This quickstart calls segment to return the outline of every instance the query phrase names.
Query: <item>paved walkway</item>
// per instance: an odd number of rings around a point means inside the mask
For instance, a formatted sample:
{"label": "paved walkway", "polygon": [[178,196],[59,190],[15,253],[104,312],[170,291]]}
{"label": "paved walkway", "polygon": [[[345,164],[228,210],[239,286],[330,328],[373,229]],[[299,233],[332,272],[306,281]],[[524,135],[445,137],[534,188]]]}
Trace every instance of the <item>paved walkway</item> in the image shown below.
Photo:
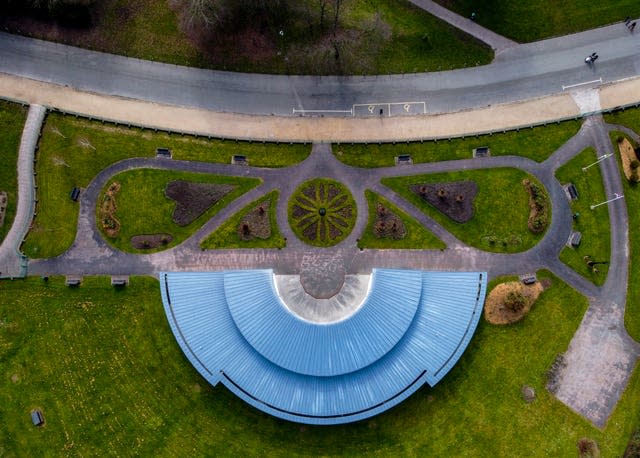
{"label": "paved walkway", "polygon": [[20,143],[17,167],[18,171],[18,199],[15,217],[12,225],[7,235],[0,245],[0,278],[12,278],[26,276],[27,259],[20,251],[20,247],[29,230],[34,213],[35,206],[34,193],[34,158],[40,132],[46,111],[45,107],[31,104]]}
{"label": "paved walkway", "polygon": [[457,28],[465,32],[488,45],[498,54],[508,49],[518,45],[518,43],[494,32],[469,19],[462,16],[430,0],[408,0],[413,4]]}

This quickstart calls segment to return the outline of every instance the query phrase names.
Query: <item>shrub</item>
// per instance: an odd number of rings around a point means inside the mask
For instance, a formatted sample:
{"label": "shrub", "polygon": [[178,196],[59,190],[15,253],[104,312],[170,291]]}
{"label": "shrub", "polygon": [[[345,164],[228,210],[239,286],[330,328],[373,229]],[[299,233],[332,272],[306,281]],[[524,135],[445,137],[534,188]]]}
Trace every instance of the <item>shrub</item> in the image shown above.
{"label": "shrub", "polygon": [[580,458],[596,458],[600,456],[600,452],[597,443],[593,440],[585,437],[578,440],[577,446],[578,448]]}
{"label": "shrub", "polygon": [[504,305],[507,309],[513,312],[520,312],[525,306],[527,301],[525,296],[521,292],[517,291],[510,291],[507,296],[505,300]]}

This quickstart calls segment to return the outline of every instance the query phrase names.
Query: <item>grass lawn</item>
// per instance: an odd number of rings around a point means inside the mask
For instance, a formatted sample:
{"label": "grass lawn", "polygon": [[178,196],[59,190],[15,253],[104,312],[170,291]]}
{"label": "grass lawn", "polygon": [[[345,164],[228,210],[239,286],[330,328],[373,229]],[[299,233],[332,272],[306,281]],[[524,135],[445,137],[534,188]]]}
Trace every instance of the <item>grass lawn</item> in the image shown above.
{"label": "grass lawn", "polygon": [[597,285],[602,285],[606,279],[608,264],[597,265],[598,273],[593,273],[584,260],[584,256],[589,255],[595,261],[610,261],[610,227],[607,207],[604,206],[591,210],[589,205],[606,200],[603,182],[598,166],[594,166],[583,172],[581,168],[594,162],[598,156],[593,148],[588,148],[556,171],[556,176],[561,184],[574,183],[580,197],[571,203],[571,208],[574,213],[579,213],[578,219],[574,219],[573,229],[582,233],[581,245],[577,248],[564,247],[559,258],[566,264]]}
{"label": "grass lawn", "polygon": [[334,154],[343,162],[350,165],[362,167],[373,167],[394,166],[394,157],[404,154],[410,154],[414,163],[431,162],[472,158],[472,150],[477,147],[485,146],[490,148],[492,156],[507,155],[514,155],[526,157],[539,162],[546,160],[552,153],[577,133],[581,125],[581,121],[565,121],[558,124],[553,124],[526,129],[476,137],[458,138],[450,140],[389,144],[341,144],[333,146]]}
{"label": "grass lawn", "polygon": [[606,122],[612,124],[617,124],[625,126],[633,130],[640,135],[640,108],[630,108],[623,110],[619,110],[612,113],[608,113],[603,116]]}
{"label": "grass lawn", "polygon": [[[157,280],[133,276],[129,287],[121,290],[112,288],[107,277],[87,277],[79,288],[65,288],[63,278],[55,277],[45,283],[38,278],[0,283],[0,369],[4,383],[0,384],[0,445],[4,456],[101,455],[108,451],[115,455],[198,456],[366,456],[532,456],[577,456],[576,441],[585,436],[597,441],[604,457],[621,455],[633,428],[637,427],[640,398],[640,379],[637,372],[605,429],[598,430],[551,396],[544,388],[544,375],[557,353],[564,352],[587,306],[586,300],[556,278],[523,321],[511,326],[493,327],[482,320],[469,347],[451,373],[433,389],[425,387],[395,408],[368,421],[333,427],[302,426],[268,417],[242,402],[222,386],[213,388],[197,374],[182,354],[169,329],[161,303]],[[32,427],[29,415],[31,408],[42,408],[47,422],[43,428]],[[524,383],[534,387],[538,398],[530,405],[521,400],[520,389]]]}
{"label": "grass lawn", "polygon": [[58,114],[49,114],[41,137],[37,159],[38,200],[37,217],[23,247],[25,254],[32,258],[43,258],[57,256],[69,248],[75,236],[78,213],[78,203],[69,200],[69,193],[74,186],[86,187],[99,171],[118,161],[133,157],[154,156],[156,147],[171,147],[174,159],[229,163],[233,154],[246,155],[252,166],[283,166],[302,161],[310,152],[311,146],[299,145],[278,145],[214,140],[210,140],[175,134],[155,133],[148,130],[131,129]]}
{"label": "grass lawn", "polygon": [[[383,197],[367,189],[365,193],[367,199],[369,216],[367,227],[359,240],[358,247],[363,248],[388,249],[445,249],[446,245],[417,221]],[[374,236],[374,225],[376,221],[376,207],[378,202],[380,203],[391,212],[400,218],[405,227],[407,232],[404,238],[397,240],[390,238],[382,238]]]}
{"label": "grass lawn", "polygon": [[[500,168],[488,170],[474,170],[445,173],[386,178],[381,182],[393,190],[437,221],[464,243],[487,251],[498,252],[517,252],[524,251],[534,246],[542,237],[544,233],[536,234],[530,232],[527,225],[529,216],[529,195],[522,184],[523,179],[527,178],[543,187],[537,180],[523,171],[511,168]],[[463,180],[471,180],[477,183],[479,190],[473,204],[475,213],[472,219],[464,223],[456,223],[427,203],[409,189],[410,185],[424,183],[443,183]],[[547,205],[550,205],[547,197]]]}
{"label": "grass lawn", "polygon": [[622,22],[625,16],[640,17],[640,4],[633,0],[617,0],[602,2],[595,2],[588,0],[570,0],[559,3],[553,0],[549,0],[530,2],[499,0],[487,2],[476,2],[472,0],[435,0],[439,3],[453,10],[466,17],[470,17],[472,12],[476,12],[476,22],[500,34],[521,42],[535,41],[540,39],[573,33],[617,22]]}
{"label": "grass lawn", "polygon": [[4,222],[0,227],[0,242],[2,242],[12,225],[16,210],[17,202],[17,162],[19,145],[24,124],[26,119],[27,109],[18,104],[11,103],[0,100],[0,130],[2,133],[0,136],[0,156],[2,159],[2,164],[0,167],[0,192],[7,192],[7,206],[5,212]]}
{"label": "grass lawn", "polygon": [[[95,10],[95,26],[87,29],[65,29],[56,24],[16,17],[4,19],[1,24],[10,30],[42,38],[106,52],[183,65],[247,72],[289,74],[380,74],[443,70],[489,63],[494,55],[491,50],[471,37],[426,13],[404,0],[348,0],[341,2],[340,23],[336,35],[332,34],[334,17],[333,6],[326,6],[324,34],[319,33],[320,6],[315,0],[292,1],[293,13],[273,23],[256,19],[210,38],[196,31],[191,39],[179,26],[180,18],[165,0],[140,0],[134,3],[126,0],[112,0],[99,3]],[[338,43],[338,59],[333,43]]]}
{"label": "grass lawn", "polygon": [[[277,207],[279,195],[279,190],[274,190],[253,202],[234,215],[226,221],[216,230],[200,243],[203,249],[247,248],[282,248],[286,246],[286,242],[279,230],[277,222]],[[271,225],[271,236],[266,239],[255,238],[248,241],[243,241],[238,233],[238,228],[243,218],[259,205],[269,199],[270,203],[268,214]]]}
{"label": "grass lawn", "polygon": [[[121,188],[115,197],[117,209],[114,216],[120,221],[121,227],[118,236],[114,238],[104,237],[117,248],[123,251],[137,253],[146,253],[166,249],[181,243],[226,205],[260,183],[260,179],[219,176],[149,169],[138,169],[121,173],[113,177],[106,185],[98,201],[102,203],[102,194],[114,182],[121,183]],[[176,202],[165,196],[165,189],[168,183],[175,180],[182,180],[200,183],[213,183],[238,185],[235,189],[225,196],[194,221],[186,226],[182,227],[173,222],[172,217]],[[173,235],[173,240],[165,246],[156,249],[140,250],[133,248],[131,244],[131,236],[157,233],[167,233]],[[98,227],[102,226],[98,220]]]}
{"label": "grass lawn", "polygon": [[621,175],[621,180],[623,185],[624,199],[626,203],[629,220],[629,243],[630,255],[627,297],[625,313],[625,326],[629,334],[638,341],[640,341],[640,234],[637,229],[640,227],[640,190],[638,183],[630,183],[626,178],[623,171],[617,144],[617,136],[624,136],[630,140],[634,146],[638,146],[635,142],[621,132],[611,131],[610,136],[618,165]]}

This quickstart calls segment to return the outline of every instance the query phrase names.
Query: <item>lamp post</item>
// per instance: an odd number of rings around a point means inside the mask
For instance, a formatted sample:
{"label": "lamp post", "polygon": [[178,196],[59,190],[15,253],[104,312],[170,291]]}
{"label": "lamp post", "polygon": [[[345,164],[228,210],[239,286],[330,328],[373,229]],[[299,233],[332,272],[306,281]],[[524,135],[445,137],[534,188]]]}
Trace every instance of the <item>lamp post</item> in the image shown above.
{"label": "lamp post", "polygon": [[615,197],[600,203],[593,205],[590,206],[590,209],[593,210],[597,207],[603,205],[607,204],[614,201],[624,198],[624,195],[621,195],[617,193],[613,193]]}
{"label": "lamp post", "polygon": [[594,165],[595,165],[614,154],[610,153],[609,154],[605,154],[599,157],[597,161],[584,167],[582,167],[582,171],[584,172],[588,169]]}

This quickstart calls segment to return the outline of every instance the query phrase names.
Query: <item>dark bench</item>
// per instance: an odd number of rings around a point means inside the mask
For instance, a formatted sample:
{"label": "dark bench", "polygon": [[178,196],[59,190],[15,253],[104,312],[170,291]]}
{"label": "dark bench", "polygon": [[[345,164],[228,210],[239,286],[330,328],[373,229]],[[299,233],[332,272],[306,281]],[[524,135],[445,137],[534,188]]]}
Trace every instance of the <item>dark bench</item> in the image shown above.
{"label": "dark bench", "polygon": [[74,276],[70,275],[65,278],[65,285],[71,287],[78,287],[81,283],[82,277],[78,276]]}
{"label": "dark bench", "polygon": [[80,193],[80,188],[76,187],[73,187],[70,193],[70,199],[73,201],[77,201],[79,197]]}
{"label": "dark bench", "polygon": [[156,157],[159,158],[165,158],[170,159],[172,158],[172,154],[170,149],[168,148],[156,148]]}
{"label": "dark bench", "polygon": [[232,164],[237,165],[248,165],[248,161],[245,155],[233,155],[231,161]]}
{"label": "dark bench", "polygon": [[34,426],[42,426],[44,423],[44,417],[42,411],[38,409],[36,409],[31,412],[31,419]]}
{"label": "dark bench", "polygon": [[576,231],[571,234],[571,235],[569,239],[569,242],[571,246],[575,248],[580,246],[581,240],[581,232]]}
{"label": "dark bench", "polygon": [[490,148],[488,147],[477,147],[472,150],[473,152],[473,157],[475,158],[479,158],[486,157],[490,156]]}
{"label": "dark bench", "polygon": [[400,155],[396,156],[395,160],[395,164],[398,165],[409,165],[413,164],[411,156],[407,154],[402,154],[404,155]]}
{"label": "dark bench", "polygon": [[129,281],[129,277],[127,276],[112,276],[111,279],[111,285],[115,287],[123,287],[127,286]]}
{"label": "dark bench", "polygon": [[537,282],[537,278],[535,274],[525,274],[520,276],[520,279],[522,283],[526,285],[530,285],[535,283]]}
{"label": "dark bench", "polygon": [[578,193],[576,188],[574,184],[572,183],[568,183],[570,184],[565,185],[565,190],[570,200],[576,200],[578,197]]}

